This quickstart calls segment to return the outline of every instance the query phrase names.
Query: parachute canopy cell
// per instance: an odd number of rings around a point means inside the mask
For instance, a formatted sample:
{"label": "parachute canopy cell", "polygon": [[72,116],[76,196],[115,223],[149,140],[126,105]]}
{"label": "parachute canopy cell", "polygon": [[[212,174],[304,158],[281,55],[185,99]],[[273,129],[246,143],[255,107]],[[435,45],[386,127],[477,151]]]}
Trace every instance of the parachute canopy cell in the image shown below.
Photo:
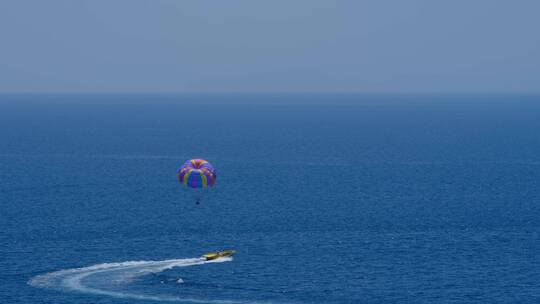
{"label": "parachute canopy cell", "polygon": [[187,187],[194,188],[203,188],[210,187],[214,186],[216,179],[216,175],[214,167],[207,161],[203,159],[193,159],[186,161],[177,171],[178,181]]}

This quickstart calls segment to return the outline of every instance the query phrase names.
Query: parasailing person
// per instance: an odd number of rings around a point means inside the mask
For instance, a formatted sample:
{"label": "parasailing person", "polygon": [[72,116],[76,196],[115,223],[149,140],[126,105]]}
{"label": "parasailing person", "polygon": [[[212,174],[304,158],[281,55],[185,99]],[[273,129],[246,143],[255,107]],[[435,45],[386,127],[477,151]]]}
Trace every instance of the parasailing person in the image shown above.
{"label": "parasailing person", "polygon": [[195,200],[196,204],[200,204],[201,198],[201,191],[208,187],[213,187],[215,183],[216,179],[216,173],[214,167],[207,161],[203,159],[192,159],[186,161],[177,171],[177,175],[179,182],[185,186],[185,187],[193,189],[195,193]]}

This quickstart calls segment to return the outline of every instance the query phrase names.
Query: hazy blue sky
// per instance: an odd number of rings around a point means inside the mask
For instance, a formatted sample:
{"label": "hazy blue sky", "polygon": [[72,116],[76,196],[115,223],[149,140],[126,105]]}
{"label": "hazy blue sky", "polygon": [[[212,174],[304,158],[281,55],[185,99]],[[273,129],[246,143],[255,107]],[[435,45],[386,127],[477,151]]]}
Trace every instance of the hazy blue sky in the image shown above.
{"label": "hazy blue sky", "polygon": [[540,92],[540,1],[536,0],[394,0],[343,0],[267,0],[174,1],[144,0],[0,0],[0,92],[32,91],[104,92],[261,91],[461,92]]}

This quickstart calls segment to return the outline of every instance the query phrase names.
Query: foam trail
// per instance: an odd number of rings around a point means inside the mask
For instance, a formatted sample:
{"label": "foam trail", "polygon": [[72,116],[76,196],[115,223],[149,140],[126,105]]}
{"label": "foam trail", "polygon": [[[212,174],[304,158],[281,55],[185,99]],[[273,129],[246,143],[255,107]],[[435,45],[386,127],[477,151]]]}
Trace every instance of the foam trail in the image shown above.
{"label": "foam trail", "polygon": [[127,284],[138,277],[154,273],[158,273],[176,267],[184,267],[212,263],[218,263],[232,261],[231,257],[224,257],[209,261],[202,258],[182,259],[177,259],[158,261],[132,261],[116,263],[105,263],[81,268],[67,269],[36,276],[28,282],[31,286],[43,288],[47,288],[80,292],[84,293],[122,298],[157,301],[189,303],[239,304],[248,302],[228,300],[208,300],[170,296],[153,295],[139,294],[111,289],[108,287],[93,287],[85,284],[85,280],[94,277],[98,277],[103,280],[106,286],[119,286]]}

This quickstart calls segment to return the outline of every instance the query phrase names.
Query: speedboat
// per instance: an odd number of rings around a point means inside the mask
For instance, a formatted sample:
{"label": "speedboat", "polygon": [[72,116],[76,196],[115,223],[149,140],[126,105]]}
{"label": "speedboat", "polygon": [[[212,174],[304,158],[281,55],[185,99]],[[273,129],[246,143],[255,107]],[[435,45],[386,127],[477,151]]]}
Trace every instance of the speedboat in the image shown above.
{"label": "speedboat", "polygon": [[207,261],[212,260],[223,257],[229,257],[233,255],[236,251],[234,250],[223,250],[225,251],[213,252],[207,253],[201,256]]}

